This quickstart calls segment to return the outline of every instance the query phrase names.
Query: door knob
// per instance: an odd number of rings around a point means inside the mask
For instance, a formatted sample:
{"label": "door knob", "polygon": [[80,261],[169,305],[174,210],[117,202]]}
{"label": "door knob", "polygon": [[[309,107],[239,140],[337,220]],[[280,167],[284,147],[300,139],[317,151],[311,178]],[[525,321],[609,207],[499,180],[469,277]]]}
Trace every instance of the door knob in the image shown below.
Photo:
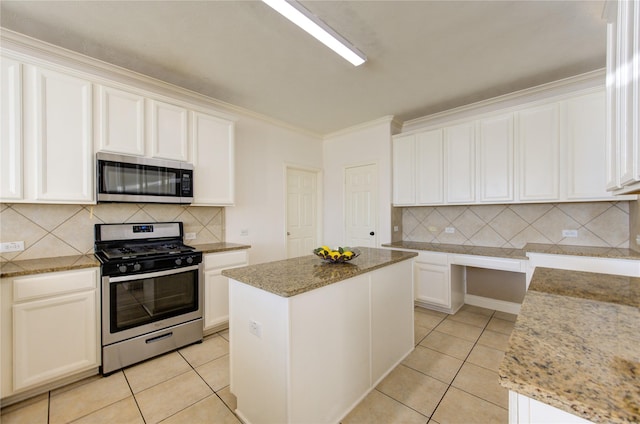
{"label": "door knob", "polygon": [[376,233],[372,231],[368,234],[371,236],[374,236],[375,234]]}

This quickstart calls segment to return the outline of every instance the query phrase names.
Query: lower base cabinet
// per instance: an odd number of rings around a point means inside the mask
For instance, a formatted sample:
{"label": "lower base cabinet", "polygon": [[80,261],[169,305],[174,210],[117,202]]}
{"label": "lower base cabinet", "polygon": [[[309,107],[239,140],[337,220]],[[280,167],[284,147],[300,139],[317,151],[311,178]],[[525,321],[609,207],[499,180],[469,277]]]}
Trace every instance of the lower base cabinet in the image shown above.
{"label": "lower base cabinet", "polygon": [[447,313],[455,313],[464,303],[464,299],[465,291],[463,270],[456,266],[451,266],[449,263],[448,254],[444,253],[420,252],[414,263],[414,296],[417,305],[427,308]]}
{"label": "lower base cabinet", "polygon": [[204,255],[204,331],[208,334],[218,331],[228,326],[229,316],[229,285],[228,278],[221,275],[222,271],[226,269],[234,268],[248,265],[248,253],[245,249],[241,251],[236,251],[217,253],[212,253]]}
{"label": "lower base cabinet", "polygon": [[513,391],[509,391],[509,424],[523,424],[546,423],[579,424],[590,424],[590,421],[573,414],[564,411],[547,404],[537,401]]}
{"label": "lower base cabinet", "polygon": [[75,374],[98,368],[100,364],[99,295],[97,290],[99,283],[99,267],[81,270],[39,274],[2,280],[2,329],[1,394],[2,398],[66,378]]}

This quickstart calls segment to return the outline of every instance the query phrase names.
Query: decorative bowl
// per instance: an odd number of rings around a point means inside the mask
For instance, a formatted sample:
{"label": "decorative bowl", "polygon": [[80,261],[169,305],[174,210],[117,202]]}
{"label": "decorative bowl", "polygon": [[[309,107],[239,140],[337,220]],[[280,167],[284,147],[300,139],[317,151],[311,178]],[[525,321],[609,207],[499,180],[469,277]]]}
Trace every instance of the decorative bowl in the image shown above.
{"label": "decorative bowl", "polygon": [[341,263],[349,261],[354,258],[359,256],[360,252],[356,249],[353,249],[349,247],[339,247],[332,249],[327,246],[322,246],[314,249],[313,253],[324,260],[333,263]]}

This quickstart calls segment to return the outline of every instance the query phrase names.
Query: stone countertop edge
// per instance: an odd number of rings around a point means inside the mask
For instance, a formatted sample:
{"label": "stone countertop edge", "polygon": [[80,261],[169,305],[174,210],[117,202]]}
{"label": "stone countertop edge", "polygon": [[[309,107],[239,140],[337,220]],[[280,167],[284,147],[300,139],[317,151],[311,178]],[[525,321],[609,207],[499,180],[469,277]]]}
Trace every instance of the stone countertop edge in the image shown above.
{"label": "stone countertop edge", "polygon": [[405,252],[374,248],[356,247],[362,254],[346,263],[333,263],[323,260],[315,255],[311,255],[226,270],[222,271],[222,275],[243,283],[282,297],[290,297],[351,278],[395,263],[410,259],[418,255],[414,252]]}
{"label": "stone countertop edge", "polygon": [[479,246],[433,243],[423,242],[401,241],[397,242],[382,244],[381,247],[404,249],[426,251],[454,254],[458,254],[480,256],[528,260],[525,250],[514,248],[506,248]]}
{"label": "stone countertop edge", "polygon": [[383,244],[382,247],[415,250],[419,250],[455,254],[459,254],[529,260],[527,253],[537,253],[558,255],[579,256],[615,259],[619,259],[640,260],[640,253],[627,248],[580,246],[546,244],[536,243],[528,243],[522,249],[514,248],[508,248],[434,243],[406,241],[402,241]]}
{"label": "stone countertop edge", "polygon": [[[100,267],[100,263],[96,257],[91,253],[86,255],[80,255],[42,258],[25,260],[9,261],[0,261],[0,278],[11,278],[28,275],[63,271],[76,270],[85,268]],[[252,246],[249,245],[221,242],[217,243],[210,243],[190,246],[200,250],[203,254],[248,249]]]}
{"label": "stone countertop edge", "polygon": [[500,384],[504,387],[531,398],[595,422],[626,423],[640,423],[640,331],[640,278],[594,273],[541,268],[536,268],[509,341],[508,349],[499,368]]}

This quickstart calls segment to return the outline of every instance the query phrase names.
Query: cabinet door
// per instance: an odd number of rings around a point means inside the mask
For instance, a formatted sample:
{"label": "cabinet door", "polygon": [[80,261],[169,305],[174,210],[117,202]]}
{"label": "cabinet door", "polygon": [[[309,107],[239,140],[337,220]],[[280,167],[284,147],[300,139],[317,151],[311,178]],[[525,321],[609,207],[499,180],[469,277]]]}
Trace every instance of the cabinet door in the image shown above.
{"label": "cabinet door", "polygon": [[507,114],[481,120],[478,125],[478,161],[480,202],[510,202],[514,201],[513,182],[514,178],[513,167],[514,158],[513,125],[513,114]]}
{"label": "cabinet door", "polygon": [[476,183],[475,182],[475,152],[474,129],[472,122],[445,128],[445,152],[446,174],[446,190],[448,203],[471,203],[475,202]]}
{"label": "cabinet door", "polygon": [[150,156],[157,158],[184,161],[188,161],[188,116],[187,109],[174,105],[154,100],[149,100],[150,116]]}
{"label": "cabinet door", "polygon": [[96,130],[97,139],[96,148],[100,151],[105,151],[144,156],[144,97],[131,93],[104,86],[98,86],[97,91],[96,113],[97,117]]}
{"label": "cabinet door", "polygon": [[438,265],[419,262],[414,262],[415,296],[416,300],[447,308],[451,307],[451,292],[449,276],[449,267],[445,265]]}
{"label": "cabinet door", "polygon": [[444,155],[442,130],[435,130],[416,135],[416,147],[415,152],[416,162],[416,187],[417,203],[421,205],[432,204],[444,204]]}
{"label": "cabinet door", "polygon": [[19,200],[23,198],[23,174],[22,113],[22,67],[19,62],[3,57],[0,63],[1,90],[0,88],[0,121],[0,198],[4,201]]}
{"label": "cabinet door", "polygon": [[207,271],[204,274],[205,283],[204,290],[205,295],[204,304],[204,331],[229,321],[229,285],[228,278],[221,275],[222,269],[217,270]]}
{"label": "cabinet door", "polygon": [[194,178],[194,205],[234,205],[235,158],[234,149],[235,144],[234,137],[234,122],[199,112],[192,112],[192,127]]}
{"label": "cabinet door", "polygon": [[25,168],[35,180],[30,184],[32,193],[25,196],[37,201],[69,203],[91,203],[94,199],[94,183],[92,117],[92,87],[90,82],[76,77],[43,68],[28,66],[28,86],[24,89],[28,93],[25,97],[25,143],[32,145],[31,155],[25,154]]}
{"label": "cabinet door", "polygon": [[415,135],[410,135],[406,136],[396,137],[393,140],[393,201],[394,205],[416,205],[416,180],[415,169],[416,163],[415,150]]}
{"label": "cabinet door", "polygon": [[521,201],[552,201],[559,200],[559,151],[560,153],[558,118],[558,105],[554,103],[523,110],[518,113],[517,132],[517,141],[519,152],[519,162],[520,166],[519,179],[520,184],[519,197]]}
{"label": "cabinet door", "polygon": [[613,197],[606,191],[606,164],[603,160],[606,152],[606,113],[605,92],[594,93],[567,100],[566,104],[565,137],[567,152],[567,198],[579,200]]}
{"label": "cabinet door", "polygon": [[88,291],[17,304],[13,308],[13,324],[14,390],[19,390],[95,367],[99,366],[96,297],[96,290]]}

